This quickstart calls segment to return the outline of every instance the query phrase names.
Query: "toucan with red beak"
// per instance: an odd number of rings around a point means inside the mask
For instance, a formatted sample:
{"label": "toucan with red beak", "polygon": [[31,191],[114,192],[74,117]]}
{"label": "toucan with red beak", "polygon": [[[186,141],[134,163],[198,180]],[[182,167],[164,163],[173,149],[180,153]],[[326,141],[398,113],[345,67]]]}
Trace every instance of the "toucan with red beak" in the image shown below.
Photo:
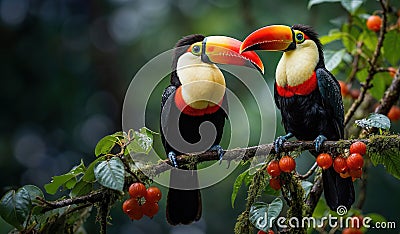
{"label": "toucan with red beak", "polygon": [[177,155],[213,150],[217,150],[221,160],[224,149],[219,145],[221,140],[225,121],[228,111],[228,107],[225,92],[226,87],[224,75],[215,64],[229,64],[256,68],[263,72],[264,66],[256,53],[251,51],[240,54],[239,52],[241,41],[226,36],[205,36],[196,34],[187,36],[178,41],[175,47],[170,84],[164,91],[162,96],[161,131],[162,142],[169,159],[174,167],[171,171],[170,178],[170,186],[167,199],[167,209],[166,214],[167,220],[171,225],[186,224],[199,220],[202,212],[201,197],[196,169],[178,165],[176,158]]}
{"label": "toucan with red beak", "polygon": [[[302,25],[295,25],[291,27],[282,25],[271,25],[259,29],[250,34],[242,43],[240,52],[259,50],[274,51],[280,51],[284,52],[276,68],[274,98],[277,106],[280,110],[284,127],[287,134],[276,139],[275,148],[278,153],[284,142],[293,136],[300,140],[314,140],[315,150],[310,153],[317,155],[323,142],[328,139],[333,140],[343,139],[344,131],[344,109],[339,84],[335,77],[325,68],[323,50],[317,34],[310,26]],[[354,189],[351,177],[343,178],[331,168],[323,171],[323,182],[325,198],[329,207],[333,210],[342,205],[348,208],[354,203]]]}

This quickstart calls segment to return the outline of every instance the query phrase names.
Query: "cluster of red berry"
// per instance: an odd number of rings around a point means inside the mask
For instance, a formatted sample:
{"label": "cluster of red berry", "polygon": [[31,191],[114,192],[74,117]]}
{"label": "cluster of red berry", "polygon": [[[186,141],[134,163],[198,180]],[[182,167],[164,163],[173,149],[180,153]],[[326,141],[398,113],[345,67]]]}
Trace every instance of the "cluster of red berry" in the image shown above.
{"label": "cluster of red berry", "polygon": [[293,171],[294,170],[296,166],[296,162],[295,161],[292,157],[288,156],[283,156],[279,161],[277,160],[273,160],[268,164],[267,169],[268,174],[270,174],[272,178],[270,179],[269,183],[270,187],[274,189],[274,190],[278,190],[280,189],[282,185],[282,181],[278,178],[282,171],[283,172],[289,173]]}
{"label": "cluster of red berry", "polygon": [[[335,171],[340,174],[342,178],[346,178],[351,176],[354,180],[357,178],[361,178],[362,173],[362,169],[364,162],[363,156],[366,152],[366,146],[363,142],[359,141],[354,143],[350,146],[350,155],[346,158],[342,156],[337,156],[333,159],[331,155],[327,153],[322,153],[317,156],[316,161],[319,167],[325,170],[333,166]],[[269,182],[270,187],[276,190],[281,189],[282,183],[278,176],[283,172],[290,173],[295,169],[296,165],[295,161],[292,157],[288,156],[284,156],[279,160],[273,160],[268,164],[267,169],[268,174],[272,176]]]}
{"label": "cluster of red berry", "polygon": [[159,208],[158,203],[162,196],[161,192],[159,188],[153,186],[146,189],[145,185],[141,183],[132,183],[129,189],[130,198],[124,202],[122,206],[123,212],[127,214],[131,220],[139,220],[145,215],[151,218],[158,212]]}
{"label": "cluster of red berry", "polygon": [[354,180],[357,178],[361,178],[362,173],[362,169],[364,162],[363,156],[366,152],[366,145],[362,142],[359,141],[354,143],[350,147],[350,155],[346,158],[342,156],[338,156],[333,159],[331,155],[327,153],[322,153],[318,155],[316,161],[319,167],[325,170],[329,168],[333,165],[334,170],[339,173],[342,178],[346,178],[351,176]]}

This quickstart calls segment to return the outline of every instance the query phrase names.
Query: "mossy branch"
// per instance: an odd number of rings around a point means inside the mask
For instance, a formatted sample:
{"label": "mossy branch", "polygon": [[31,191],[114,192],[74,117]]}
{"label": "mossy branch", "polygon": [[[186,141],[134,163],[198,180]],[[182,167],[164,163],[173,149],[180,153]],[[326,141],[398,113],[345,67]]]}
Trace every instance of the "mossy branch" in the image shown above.
{"label": "mossy branch", "polygon": [[[265,156],[273,154],[276,154],[273,143],[268,144],[264,144],[256,146],[226,150],[224,152],[223,160],[230,161],[248,161],[252,159],[256,156]],[[326,141],[321,148],[321,151],[326,152],[336,152],[349,147],[353,143],[357,141],[361,141],[368,145],[373,141],[375,142],[381,139],[388,139],[391,141],[398,143],[400,140],[400,135],[393,135],[391,136],[377,136],[366,139],[338,140],[340,141]],[[185,165],[210,161],[215,161],[220,160],[217,151],[208,151],[200,154],[190,154],[177,156],[177,161],[179,165]],[[284,143],[281,151],[284,152],[314,150],[315,146],[313,141],[289,141]],[[171,169],[172,165],[168,159],[159,162],[158,164],[150,165],[140,169],[144,173],[148,172],[153,175],[157,175]]]}

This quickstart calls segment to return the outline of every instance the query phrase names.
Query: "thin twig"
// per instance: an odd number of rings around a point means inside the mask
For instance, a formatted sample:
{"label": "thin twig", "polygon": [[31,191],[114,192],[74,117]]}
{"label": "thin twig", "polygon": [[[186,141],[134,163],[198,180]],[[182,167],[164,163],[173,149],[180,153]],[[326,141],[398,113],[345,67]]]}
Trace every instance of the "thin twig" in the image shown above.
{"label": "thin twig", "polygon": [[387,115],[391,108],[396,102],[399,99],[400,95],[400,67],[396,72],[395,76],[390,86],[389,87],[386,91],[377,108],[375,109],[375,113],[377,113]]}
{"label": "thin twig", "polygon": [[89,194],[78,197],[65,199],[64,200],[56,201],[48,201],[43,198],[39,197],[35,198],[42,203],[41,207],[44,207],[43,212],[47,212],[47,211],[67,206],[75,204],[89,203],[93,204],[102,200],[104,196],[104,190],[99,190]]}
{"label": "thin twig", "polygon": [[352,65],[352,69],[350,74],[347,80],[347,83],[351,83],[355,78],[357,73],[359,70],[359,60],[362,52],[361,49],[363,45],[363,42],[361,41],[356,43],[356,53],[354,57],[354,59]]}
{"label": "thin twig", "polygon": [[304,174],[303,175],[296,173],[298,174],[296,174],[299,179],[304,180],[310,177],[314,172],[318,166],[316,162],[315,162],[311,168]]}

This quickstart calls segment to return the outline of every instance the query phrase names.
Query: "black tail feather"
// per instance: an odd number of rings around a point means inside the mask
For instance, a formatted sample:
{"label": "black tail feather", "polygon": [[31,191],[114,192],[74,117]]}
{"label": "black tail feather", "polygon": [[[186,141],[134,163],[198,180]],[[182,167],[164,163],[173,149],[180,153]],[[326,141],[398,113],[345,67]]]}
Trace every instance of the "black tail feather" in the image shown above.
{"label": "black tail feather", "polygon": [[354,202],[355,198],[355,194],[354,189],[353,182],[351,177],[343,178],[335,171],[333,167],[328,168],[330,169],[323,170],[322,178],[323,176],[323,181],[324,193],[326,201],[331,210],[335,211],[340,206],[345,206],[348,210]]}
{"label": "black tail feather", "polygon": [[181,190],[173,188],[175,187],[198,188],[198,181],[197,172],[194,170],[183,171],[179,171],[172,169],[170,177],[170,184],[171,186],[168,193],[167,202],[166,213],[167,221],[172,225],[185,224],[189,224],[200,219],[202,211],[201,193],[199,189],[187,190]]}

